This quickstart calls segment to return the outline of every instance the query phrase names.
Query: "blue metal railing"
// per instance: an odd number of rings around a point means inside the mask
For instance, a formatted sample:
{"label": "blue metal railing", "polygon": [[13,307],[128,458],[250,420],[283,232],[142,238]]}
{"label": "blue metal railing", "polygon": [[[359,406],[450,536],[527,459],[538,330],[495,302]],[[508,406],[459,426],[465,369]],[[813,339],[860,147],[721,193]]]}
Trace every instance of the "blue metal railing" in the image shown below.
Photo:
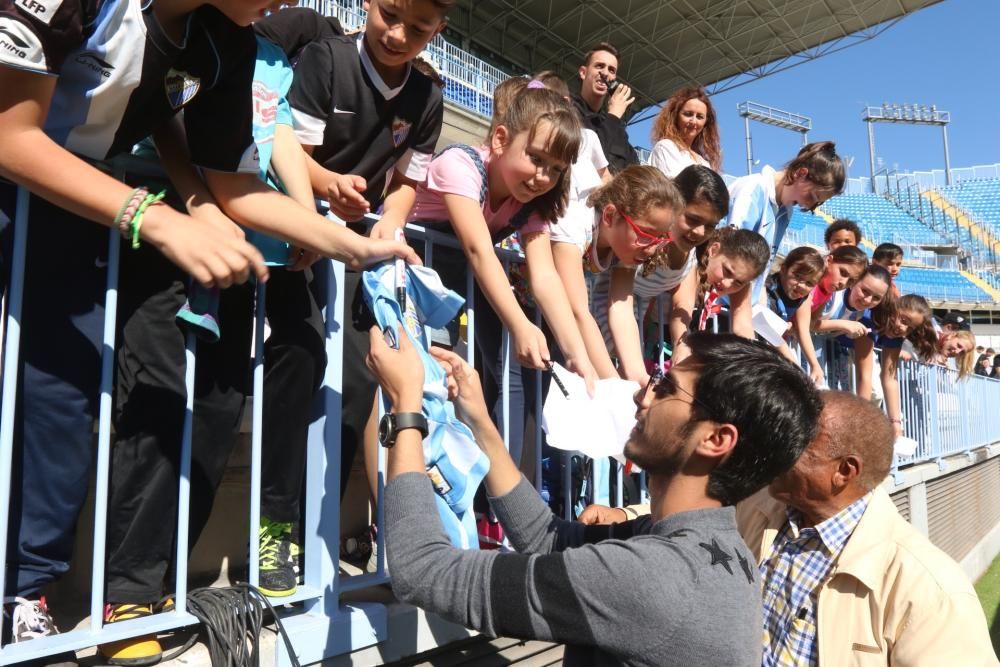
{"label": "blue metal railing", "polygon": [[[448,42],[438,35],[431,41],[426,50],[434,67],[445,80],[444,98],[453,103],[486,118],[491,118],[493,107],[492,97],[496,86],[511,76],[494,66]],[[325,15],[335,16],[346,30],[360,29],[365,25],[366,13],[360,0],[303,0],[299,5],[311,8]]]}
{"label": "blue metal railing", "polygon": [[[278,599],[281,604],[303,603],[301,608],[283,607],[280,612],[298,658],[303,664],[369,646],[387,639],[387,612],[383,604],[364,602],[344,603],[342,593],[389,582],[384,563],[382,481],[385,477],[385,457],[380,455],[377,520],[379,563],[376,572],[352,577],[342,576],[339,566],[341,500],[338,491],[341,470],[340,441],[344,305],[344,265],[327,260],[316,264],[316,279],[325,304],[327,370],[318,399],[318,416],[310,427],[305,482],[305,515],[301,533],[305,553],[303,583],[293,596]],[[102,619],[113,364],[119,239],[116,230],[110,230],[105,325],[98,433],[93,562],[89,627],[0,648],[0,666],[102,643],[181,628],[198,623],[185,607],[188,566],[188,485],[190,477],[191,429],[196,344],[193,338],[187,339],[187,399],[180,474],[176,553],[176,609],[148,617],[104,625]],[[915,455],[897,461],[898,466],[934,460],[1000,441],[1000,424],[991,412],[1000,404],[1000,381],[975,376],[957,383],[955,371],[905,361],[899,370],[906,434],[919,442]],[[8,290],[2,412],[0,416],[0,499],[7,508],[10,499],[13,440],[28,199],[23,188],[18,194],[12,281]],[[260,499],[262,353],[264,290],[258,292],[254,329],[254,404],[251,435],[250,536],[250,582],[256,584],[256,530]],[[432,267],[435,246],[459,247],[453,236],[410,224],[407,236],[424,245],[425,262]],[[472,275],[466,282],[468,358],[474,355],[475,304]],[[535,447],[534,483],[541,488],[541,446]],[[621,468],[614,470],[618,492],[608,500],[615,504],[623,502]],[[0,563],[6,571],[7,539],[0,541]],[[522,261],[517,253],[499,251],[505,263]],[[289,664],[284,647],[279,641],[277,664]],[[571,508],[570,485],[563,484],[564,507]],[[0,512],[0,532],[8,530],[8,511]],[[507,395],[509,365],[505,363],[503,394]],[[541,414],[541,391],[537,391],[535,410]],[[536,443],[541,441],[540,420],[536,420]],[[511,432],[504,402],[505,433]],[[567,472],[572,454],[564,453]],[[509,359],[509,336],[505,336],[505,349]],[[597,499],[606,499],[606,487]]]}

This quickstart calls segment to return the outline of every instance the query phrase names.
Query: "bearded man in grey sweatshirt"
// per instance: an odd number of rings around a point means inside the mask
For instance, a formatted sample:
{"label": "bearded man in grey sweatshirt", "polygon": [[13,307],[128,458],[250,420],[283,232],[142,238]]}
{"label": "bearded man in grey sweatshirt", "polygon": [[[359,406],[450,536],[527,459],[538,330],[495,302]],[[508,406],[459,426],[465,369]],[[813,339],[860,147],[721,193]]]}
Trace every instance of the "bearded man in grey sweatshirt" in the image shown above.
{"label": "bearded man in grey sweatshirt", "polygon": [[390,443],[385,501],[387,554],[397,597],[486,634],[566,643],[566,665],[681,665],[758,666],[760,662],[761,593],[754,559],[736,530],[734,506],[791,467],[814,435],[821,404],[818,391],[804,374],[766,345],[732,335],[690,334],[677,345],[669,374],[655,376],[635,396],[637,422],[624,452],[648,472],[652,519],[646,533],[615,540],[616,526],[589,526],[556,518],[517,469],[491,420],[476,372],[459,356],[433,347],[432,353],[449,375],[449,392],[459,418],[469,426],[491,465],[486,481],[492,505],[517,553],[460,550],[452,547],[437,516],[433,485],[425,468],[419,420],[424,374],[420,359],[405,334],[398,331],[399,349],[389,348],[379,330],[373,328],[368,363],[389,398],[401,430],[386,424],[385,441]]}

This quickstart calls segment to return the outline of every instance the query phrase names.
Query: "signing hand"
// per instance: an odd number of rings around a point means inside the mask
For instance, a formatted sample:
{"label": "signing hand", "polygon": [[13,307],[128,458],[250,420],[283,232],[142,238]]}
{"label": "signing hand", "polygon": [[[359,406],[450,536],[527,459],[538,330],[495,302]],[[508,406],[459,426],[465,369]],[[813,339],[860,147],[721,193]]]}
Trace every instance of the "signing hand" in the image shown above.
{"label": "signing hand", "polygon": [[[387,335],[377,326],[372,326],[369,333],[370,350],[366,360],[366,364],[388,397],[396,412],[421,412],[422,400],[424,378],[424,368],[419,354],[402,327],[398,326]],[[398,349],[393,349],[386,341],[387,336],[397,341]]]}
{"label": "signing hand", "polygon": [[491,423],[489,411],[486,405],[479,375],[462,357],[451,351],[436,347],[430,347],[430,353],[446,372],[449,398],[455,404],[456,414],[462,422],[474,429],[480,424]]}

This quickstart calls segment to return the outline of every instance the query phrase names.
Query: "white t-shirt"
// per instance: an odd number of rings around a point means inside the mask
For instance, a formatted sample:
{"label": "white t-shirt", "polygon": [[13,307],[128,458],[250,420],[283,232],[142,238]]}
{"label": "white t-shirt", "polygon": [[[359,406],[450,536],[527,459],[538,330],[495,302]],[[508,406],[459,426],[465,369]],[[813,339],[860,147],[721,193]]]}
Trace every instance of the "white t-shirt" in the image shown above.
{"label": "white t-shirt", "polygon": [[710,167],[708,161],[700,155],[682,148],[670,139],[662,139],[655,144],[652,150],[649,163],[671,178],[675,177],[678,173],[688,166],[695,165]]}
{"label": "white t-shirt", "polygon": [[592,239],[594,219],[593,211],[586,203],[588,197],[601,183],[600,171],[608,166],[608,162],[604,154],[598,137],[594,131],[584,128],[582,134],[581,146],[576,160],[571,167],[570,192],[565,214],[558,221],[550,224],[551,241],[572,243],[584,252]]}

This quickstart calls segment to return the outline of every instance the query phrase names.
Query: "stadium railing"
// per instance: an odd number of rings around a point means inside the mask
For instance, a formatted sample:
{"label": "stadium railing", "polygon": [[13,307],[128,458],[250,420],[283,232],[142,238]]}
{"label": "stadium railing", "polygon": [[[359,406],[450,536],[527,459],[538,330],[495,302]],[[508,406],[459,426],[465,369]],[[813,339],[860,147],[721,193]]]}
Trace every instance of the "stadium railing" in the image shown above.
{"label": "stadium railing", "polygon": [[[384,561],[384,520],[382,500],[385,460],[380,451],[376,520],[379,561],[375,572],[348,577],[340,573],[341,501],[338,491],[341,472],[340,417],[341,413],[344,304],[344,265],[324,259],[315,266],[317,284],[325,302],[327,370],[317,401],[317,416],[309,429],[304,518],[301,531],[303,551],[303,582],[294,596],[277,599],[278,609],[297,659],[304,664],[374,645],[388,638],[388,617],[385,604],[342,600],[344,593],[390,582]],[[109,251],[97,434],[89,625],[57,635],[0,647],[0,666],[113,641],[192,626],[199,622],[188,608],[188,536],[194,372],[198,346],[192,335],[187,338],[187,399],[179,476],[175,578],[170,584],[177,595],[174,610],[112,624],[103,623],[106,529],[110,459],[118,271],[121,240],[116,230],[109,230]],[[991,412],[1000,402],[1000,382],[976,376],[957,383],[953,371],[917,363],[904,363],[900,374],[906,433],[920,443],[916,455],[896,461],[899,467],[930,460],[1000,441],[1000,424]],[[7,293],[0,430],[0,535],[8,534],[19,358],[28,200],[26,191],[19,188],[11,279]],[[249,583],[258,583],[256,529],[260,515],[261,435],[262,401],[254,400],[252,412],[249,520]],[[422,246],[426,264],[433,267],[434,248],[457,245],[452,236],[410,224],[406,236]],[[254,318],[253,396],[262,396],[264,318],[260,307]],[[116,160],[112,170],[119,177],[155,168],[141,160]],[[474,341],[475,307],[470,273],[466,285],[467,341]],[[609,498],[604,491],[596,500],[608,504],[621,504],[623,484],[620,467],[615,470],[617,494]],[[539,489],[542,482],[541,447],[536,447],[533,481]],[[284,644],[277,642],[277,665],[290,664]],[[6,572],[9,541],[0,541],[0,564]],[[563,484],[564,508],[572,507],[569,484]],[[505,262],[522,261],[508,252],[500,254]],[[509,374],[504,372],[503,393],[507,394]],[[474,357],[474,344],[468,345],[468,359]],[[541,391],[534,407],[540,415]],[[505,333],[505,345],[509,356],[510,337]],[[540,425],[536,425],[535,439],[541,440]],[[568,464],[570,453],[562,454]]]}

